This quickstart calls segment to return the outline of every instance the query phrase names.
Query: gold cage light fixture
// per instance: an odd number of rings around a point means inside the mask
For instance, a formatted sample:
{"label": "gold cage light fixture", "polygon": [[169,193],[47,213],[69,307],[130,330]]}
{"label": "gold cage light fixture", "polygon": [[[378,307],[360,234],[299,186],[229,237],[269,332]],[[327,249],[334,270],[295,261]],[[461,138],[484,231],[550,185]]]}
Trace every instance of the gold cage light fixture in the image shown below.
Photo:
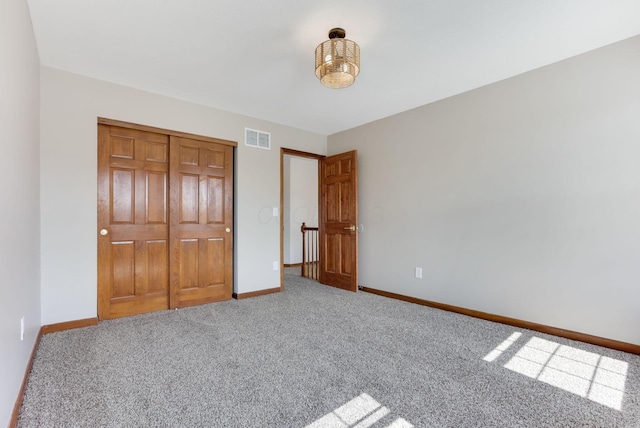
{"label": "gold cage light fixture", "polygon": [[360,49],[357,43],[351,40],[345,38],[346,34],[345,30],[341,28],[334,28],[329,31],[329,39],[318,45],[315,54],[315,71],[317,76],[325,87],[334,88],[344,88],[353,84],[360,71]]}

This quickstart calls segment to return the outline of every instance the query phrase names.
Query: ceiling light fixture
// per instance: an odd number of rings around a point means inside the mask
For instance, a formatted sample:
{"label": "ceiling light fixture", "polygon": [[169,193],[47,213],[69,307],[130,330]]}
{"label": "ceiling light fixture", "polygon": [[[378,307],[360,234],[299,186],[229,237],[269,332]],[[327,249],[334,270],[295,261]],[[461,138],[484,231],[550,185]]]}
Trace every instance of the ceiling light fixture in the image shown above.
{"label": "ceiling light fixture", "polygon": [[340,28],[333,28],[329,33],[329,39],[317,46],[315,54],[315,69],[316,75],[324,86],[331,88],[344,88],[353,84],[360,71],[360,49],[357,43],[351,40],[345,39],[346,33],[344,29]]}

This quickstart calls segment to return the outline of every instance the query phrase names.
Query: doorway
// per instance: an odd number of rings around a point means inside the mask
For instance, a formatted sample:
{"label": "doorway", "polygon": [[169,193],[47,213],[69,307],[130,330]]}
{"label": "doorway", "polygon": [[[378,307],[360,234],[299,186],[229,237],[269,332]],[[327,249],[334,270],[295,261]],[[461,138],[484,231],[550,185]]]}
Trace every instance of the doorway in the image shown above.
{"label": "doorway", "polygon": [[281,235],[280,239],[281,247],[281,290],[284,290],[284,269],[302,269],[302,256],[303,248],[301,227],[303,223],[308,227],[318,227],[319,212],[318,208],[319,198],[319,187],[318,183],[319,171],[319,160],[325,156],[291,149],[281,148],[281,180],[280,223]]}
{"label": "doorway", "polygon": [[280,289],[284,291],[285,229],[286,222],[288,228],[287,235],[290,239],[295,233],[295,226],[291,221],[285,222],[285,212],[296,207],[286,206],[285,201],[286,186],[290,186],[285,177],[286,156],[314,159],[315,169],[318,173],[317,188],[318,207],[316,211],[318,218],[318,260],[317,265],[318,279],[320,283],[356,292],[358,288],[358,188],[358,169],[357,150],[333,155],[329,157],[290,149],[281,148],[281,167],[280,212],[284,214],[280,216],[280,260],[281,282]]}

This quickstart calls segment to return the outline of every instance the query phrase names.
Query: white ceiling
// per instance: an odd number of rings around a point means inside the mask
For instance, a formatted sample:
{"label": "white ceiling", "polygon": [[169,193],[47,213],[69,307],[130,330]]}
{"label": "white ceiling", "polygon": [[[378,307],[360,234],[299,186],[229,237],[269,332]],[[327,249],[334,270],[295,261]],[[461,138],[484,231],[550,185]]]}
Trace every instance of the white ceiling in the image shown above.
{"label": "white ceiling", "polygon": [[[327,0],[321,1],[281,0],[28,0],[42,65],[76,73],[328,135],[469,90],[640,34],[640,0]],[[314,50],[332,27],[344,27],[348,37],[361,45],[361,73],[352,87],[339,90],[322,87],[314,73]]]}

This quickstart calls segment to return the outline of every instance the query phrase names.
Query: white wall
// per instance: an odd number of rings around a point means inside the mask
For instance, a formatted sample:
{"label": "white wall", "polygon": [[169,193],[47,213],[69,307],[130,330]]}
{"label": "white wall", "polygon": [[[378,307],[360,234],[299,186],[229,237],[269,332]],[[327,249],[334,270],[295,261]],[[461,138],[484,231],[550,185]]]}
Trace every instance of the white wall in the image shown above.
{"label": "white wall", "polygon": [[[640,63],[640,36],[454,97],[328,137],[329,155],[353,149],[359,150],[360,222],[366,226],[360,237],[360,283],[365,286],[632,343],[640,343]],[[423,267],[423,280],[414,279],[414,267]]]}
{"label": "white wall", "polygon": [[[202,106],[49,68],[42,67],[42,96],[41,196],[42,214],[42,323],[47,324],[96,316],[97,246],[96,206],[97,202],[97,116],[237,141],[236,160],[236,241],[235,292],[242,293],[278,287],[280,282],[279,272],[273,270],[273,261],[279,261],[279,219],[272,216],[272,208],[280,205],[280,146],[319,153],[326,152],[326,137],[316,134]],[[272,149],[268,151],[244,146],[244,127],[271,132]]]}
{"label": "white wall", "polygon": [[296,264],[302,262],[302,246],[300,226],[304,222],[309,227],[318,227],[318,160],[286,155],[285,160],[285,229],[284,233],[285,245],[285,264]]}
{"label": "white wall", "polygon": [[[40,326],[39,174],[39,61],[27,3],[22,0],[0,1],[0,127],[2,131],[0,165],[0,263],[2,303],[0,314],[0,427],[8,425],[29,358]],[[26,330],[24,341],[20,341],[20,320],[24,315]]]}

